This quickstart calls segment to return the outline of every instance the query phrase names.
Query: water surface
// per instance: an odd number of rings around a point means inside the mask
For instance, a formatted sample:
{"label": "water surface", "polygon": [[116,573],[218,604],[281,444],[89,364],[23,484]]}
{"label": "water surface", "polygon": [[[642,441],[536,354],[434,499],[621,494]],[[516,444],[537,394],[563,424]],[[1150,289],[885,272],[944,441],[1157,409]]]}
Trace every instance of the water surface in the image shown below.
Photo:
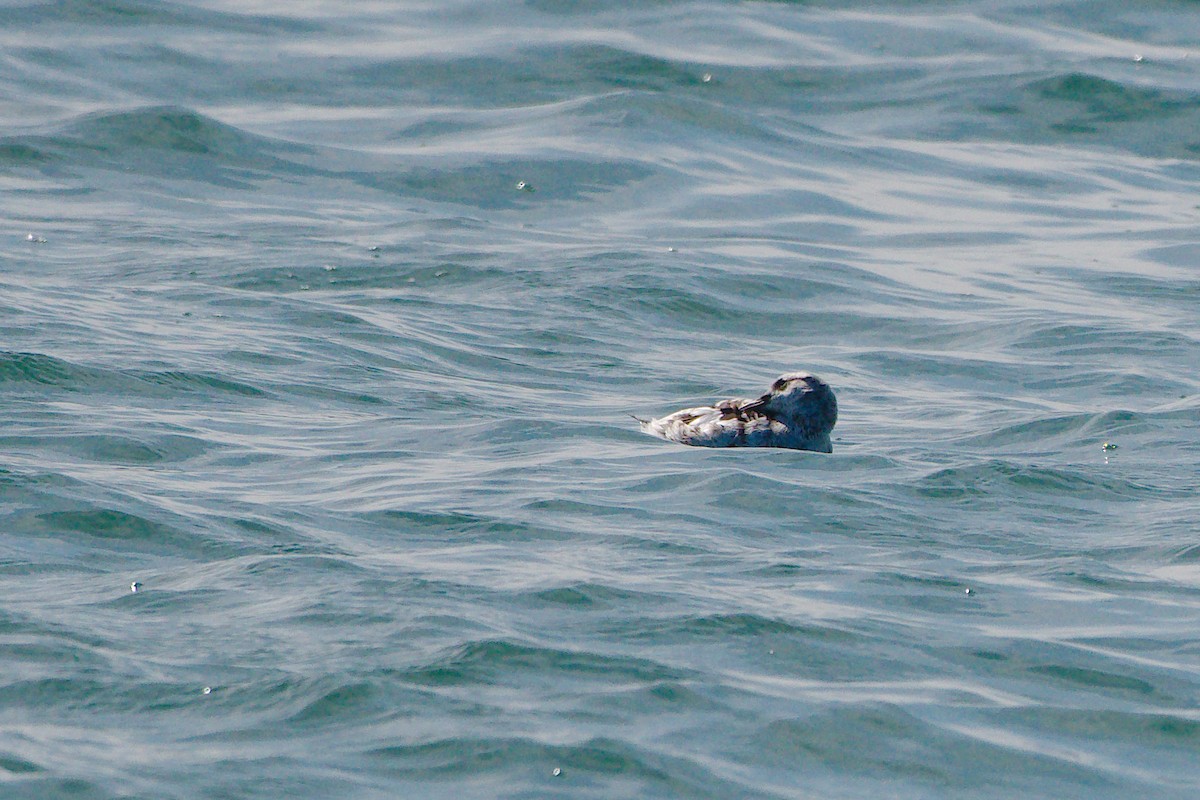
{"label": "water surface", "polygon": [[[170,3],[117,1],[0,6],[0,664],[0,777],[10,798],[470,797],[853,798],[1190,798],[1200,778],[1200,549],[1197,545],[1200,367],[1200,19],[1190,3],[709,3]],[[832,453],[682,448],[644,436],[630,417],[758,391],[790,369],[811,369],[835,386],[841,410]]]}

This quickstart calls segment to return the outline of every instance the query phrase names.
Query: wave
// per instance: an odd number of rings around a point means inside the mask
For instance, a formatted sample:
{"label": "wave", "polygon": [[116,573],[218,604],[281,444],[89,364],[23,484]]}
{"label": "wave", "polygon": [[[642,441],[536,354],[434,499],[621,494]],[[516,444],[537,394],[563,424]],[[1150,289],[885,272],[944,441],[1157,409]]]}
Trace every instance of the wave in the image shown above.
{"label": "wave", "polygon": [[245,397],[265,397],[267,392],[255,386],[216,375],[182,370],[123,370],[83,366],[67,360],[39,353],[0,352],[0,385],[8,384],[10,392],[19,386],[36,391],[41,387],[80,393],[109,393],[135,395],[142,394],[153,397],[195,393],[210,394],[214,393]]}
{"label": "wave", "polygon": [[479,682],[489,683],[525,680],[526,676],[539,675],[544,680],[556,675],[563,679],[590,679],[606,681],[616,678],[632,681],[649,682],[679,680],[682,676],[680,672],[648,659],[522,644],[499,639],[472,642],[455,648],[432,664],[406,671],[407,678],[414,682],[429,685],[454,685]]}

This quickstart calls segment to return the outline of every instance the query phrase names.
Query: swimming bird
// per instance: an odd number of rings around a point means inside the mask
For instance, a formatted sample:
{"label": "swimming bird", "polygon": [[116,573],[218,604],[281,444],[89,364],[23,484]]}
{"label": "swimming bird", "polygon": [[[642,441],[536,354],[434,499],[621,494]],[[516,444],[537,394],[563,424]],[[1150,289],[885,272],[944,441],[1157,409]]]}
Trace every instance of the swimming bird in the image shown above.
{"label": "swimming bird", "polygon": [[830,433],[837,420],[837,403],[833,390],[818,377],[804,372],[782,374],[762,396],[756,399],[732,399],[719,402],[715,405],[684,409],[660,418],[641,421],[643,431],[667,440],[690,445],[712,447],[768,447],[789,448],[832,453]]}

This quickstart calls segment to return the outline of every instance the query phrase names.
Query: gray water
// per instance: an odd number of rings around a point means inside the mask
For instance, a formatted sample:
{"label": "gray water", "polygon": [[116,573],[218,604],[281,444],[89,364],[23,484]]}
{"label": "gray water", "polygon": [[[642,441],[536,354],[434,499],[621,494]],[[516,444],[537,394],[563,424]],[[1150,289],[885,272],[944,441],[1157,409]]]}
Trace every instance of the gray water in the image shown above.
{"label": "gray water", "polygon": [[[7,798],[1193,798],[1200,779],[1200,313],[1200,8],[1188,2],[597,3],[78,2],[0,5],[0,796]],[[782,371],[816,372],[839,393],[833,455],[780,450],[687,448],[644,436],[631,418],[762,391]]]}

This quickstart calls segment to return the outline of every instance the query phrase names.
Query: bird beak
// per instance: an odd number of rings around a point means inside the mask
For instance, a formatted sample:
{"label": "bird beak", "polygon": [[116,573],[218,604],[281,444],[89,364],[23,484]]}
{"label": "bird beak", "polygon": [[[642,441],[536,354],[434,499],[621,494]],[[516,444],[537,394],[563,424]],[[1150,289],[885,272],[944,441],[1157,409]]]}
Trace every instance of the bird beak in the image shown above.
{"label": "bird beak", "polygon": [[769,393],[764,395],[757,399],[740,407],[742,412],[752,412],[761,410],[765,406],[766,406],[771,397]]}

